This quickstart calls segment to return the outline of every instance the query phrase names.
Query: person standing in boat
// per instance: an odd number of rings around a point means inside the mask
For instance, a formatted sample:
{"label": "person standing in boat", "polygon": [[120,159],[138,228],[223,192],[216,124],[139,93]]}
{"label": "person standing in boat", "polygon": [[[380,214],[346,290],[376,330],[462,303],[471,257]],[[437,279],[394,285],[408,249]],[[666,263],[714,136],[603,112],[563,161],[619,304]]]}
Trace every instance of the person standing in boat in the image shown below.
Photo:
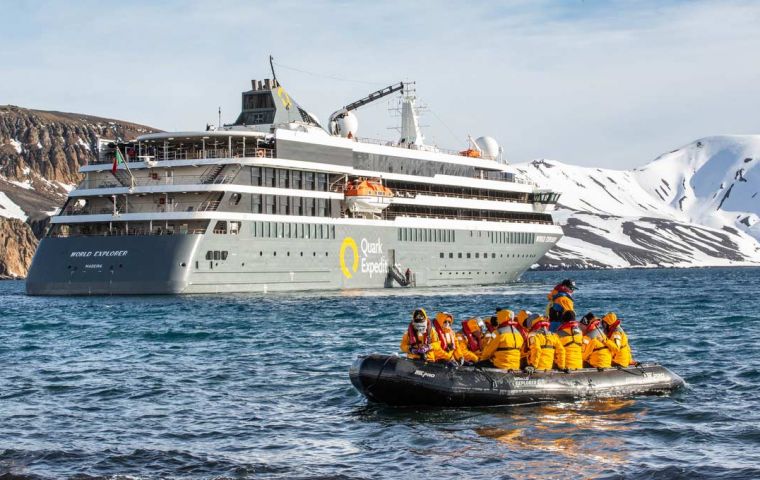
{"label": "person standing in boat", "polygon": [[563,367],[566,370],[575,370],[583,368],[583,333],[574,311],[567,311],[562,319],[562,322],[557,331],[557,335],[565,350],[565,363]]}
{"label": "person standing in boat", "polygon": [[546,313],[551,324],[550,328],[553,332],[558,327],[565,312],[575,310],[574,305],[573,293],[577,288],[575,281],[571,279],[564,279],[561,283],[557,284],[551,292],[546,296],[549,301]]}
{"label": "person standing in boat", "polygon": [[514,321],[514,316],[511,310],[503,309],[496,312],[496,319],[498,327],[495,332],[495,336],[484,348],[480,356],[480,361],[491,361],[495,367],[507,370],[519,370],[521,354],[524,344],[523,338],[519,331],[517,322]]}
{"label": "person standing in boat", "polygon": [[618,351],[613,355],[612,364],[616,366],[625,367],[639,364],[633,360],[628,338],[621,325],[621,321],[614,312],[608,312],[602,319],[606,326],[606,333],[609,339],[617,345]]}
{"label": "person standing in boat", "polygon": [[411,359],[424,359],[430,361],[435,361],[437,354],[440,350],[440,344],[438,336],[435,330],[432,326],[424,309],[420,308],[413,311],[412,320],[402,338],[400,349]]}
{"label": "person standing in boat", "polygon": [[608,338],[601,324],[601,320],[590,311],[583,317],[582,322],[586,327],[584,332],[582,357],[585,364],[590,367],[595,368],[610,368],[613,356],[619,351],[615,343]]}
{"label": "person standing in boat", "polygon": [[556,335],[548,330],[550,325],[546,317],[539,316],[526,324],[530,330],[528,337],[528,365],[525,370],[531,373],[536,370],[550,370],[556,366],[557,368],[564,369],[565,361],[565,351],[563,346]]}

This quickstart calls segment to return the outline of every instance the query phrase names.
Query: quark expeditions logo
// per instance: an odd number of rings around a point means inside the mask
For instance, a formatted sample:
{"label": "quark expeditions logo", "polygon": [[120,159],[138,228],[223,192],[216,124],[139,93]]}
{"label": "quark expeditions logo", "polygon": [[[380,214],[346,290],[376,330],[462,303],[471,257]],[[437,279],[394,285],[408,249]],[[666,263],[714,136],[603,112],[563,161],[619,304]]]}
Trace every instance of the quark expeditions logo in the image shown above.
{"label": "quark expeditions logo", "polygon": [[[371,242],[365,238],[362,238],[359,244],[351,237],[345,237],[340,247],[339,258],[341,270],[344,276],[349,279],[359,271],[364,274],[368,274],[371,279],[375,275],[387,275],[388,269],[387,260],[384,254],[381,240],[378,238],[376,242]],[[346,262],[347,249],[351,251],[350,262]]]}

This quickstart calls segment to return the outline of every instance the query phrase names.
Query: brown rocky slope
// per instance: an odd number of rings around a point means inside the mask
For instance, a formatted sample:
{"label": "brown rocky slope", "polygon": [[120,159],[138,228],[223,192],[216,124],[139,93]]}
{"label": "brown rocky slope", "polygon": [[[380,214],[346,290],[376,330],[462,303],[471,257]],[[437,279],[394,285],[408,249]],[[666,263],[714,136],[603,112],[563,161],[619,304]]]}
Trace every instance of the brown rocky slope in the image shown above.
{"label": "brown rocky slope", "polygon": [[[49,217],[64,201],[68,190],[79,181],[78,167],[88,164],[96,158],[97,138],[117,138],[130,139],[156,130],[142,125],[110,119],[81,114],[27,109],[14,106],[0,106],[0,191],[25,212],[25,221],[0,218],[0,278],[22,277],[26,275],[38,238],[42,233]],[[0,217],[10,216],[0,208]],[[11,239],[12,235],[16,238],[15,245]]]}

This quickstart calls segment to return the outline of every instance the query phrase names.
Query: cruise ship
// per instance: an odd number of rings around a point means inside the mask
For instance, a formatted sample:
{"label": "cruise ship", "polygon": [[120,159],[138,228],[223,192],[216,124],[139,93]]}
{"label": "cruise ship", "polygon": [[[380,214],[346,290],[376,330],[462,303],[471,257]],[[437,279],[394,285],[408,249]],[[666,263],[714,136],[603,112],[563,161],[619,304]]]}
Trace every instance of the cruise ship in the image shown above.
{"label": "cruise ship", "polygon": [[[400,83],[375,92],[336,111],[324,127],[283,88],[273,73],[273,79],[252,80],[251,90],[242,93],[242,110],[235,123],[194,132],[151,133],[129,141],[101,139],[97,162],[80,168],[83,179],[54,217],[37,250],[25,284],[29,295],[144,294],[176,294],[456,286],[512,283],[558,241],[563,232],[550,216],[560,194],[534,186],[503,160],[500,146],[488,136],[472,140],[463,151],[449,151],[425,144],[419,123],[414,84]],[[398,141],[378,141],[357,137],[356,109],[391,94],[399,102],[401,117]]]}

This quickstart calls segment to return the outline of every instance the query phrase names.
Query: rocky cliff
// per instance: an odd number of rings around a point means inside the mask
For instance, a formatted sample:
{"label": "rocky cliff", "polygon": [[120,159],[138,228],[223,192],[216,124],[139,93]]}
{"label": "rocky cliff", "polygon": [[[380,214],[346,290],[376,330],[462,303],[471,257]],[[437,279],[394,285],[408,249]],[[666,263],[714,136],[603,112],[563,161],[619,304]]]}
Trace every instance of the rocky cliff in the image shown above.
{"label": "rocky cliff", "polygon": [[30,265],[37,245],[37,240],[28,224],[14,218],[4,218],[0,217],[0,278],[17,278],[25,276]]}
{"label": "rocky cliff", "polygon": [[13,254],[8,248],[11,235],[17,235],[21,253],[28,242],[33,242],[29,251],[34,252],[37,237],[42,233],[49,217],[64,201],[67,193],[79,180],[78,168],[96,159],[97,137],[130,139],[142,134],[157,131],[152,128],[132,123],[80,114],[26,109],[14,106],[0,106],[0,217],[5,217],[0,225],[0,239],[4,239],[0,252],[0,275],[11,276],[24,276],[31,260],[31,255]]}

